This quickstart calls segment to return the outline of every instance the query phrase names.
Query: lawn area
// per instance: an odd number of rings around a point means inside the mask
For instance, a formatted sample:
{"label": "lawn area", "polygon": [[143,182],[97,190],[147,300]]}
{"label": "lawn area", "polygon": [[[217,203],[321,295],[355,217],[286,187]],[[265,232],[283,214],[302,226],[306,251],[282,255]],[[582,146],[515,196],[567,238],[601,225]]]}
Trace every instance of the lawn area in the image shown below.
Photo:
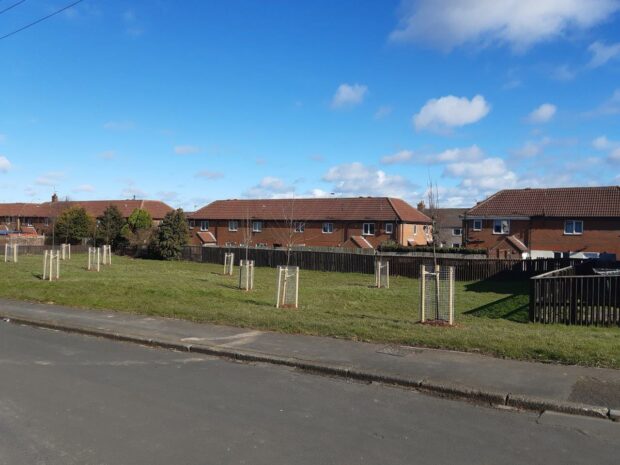
{"label": "lawn area", "polygon": [[403,344],[481,352],[505,357],[620,368],[620,328],[573,327],[527,323],[528,283],[495,281],[456,283],[456,327],[446,328],[418,324],[419,281],[395,277],[390,279],[390,289],[371,288],[374,279],[372,275],[300,271],[300,309],[275,309],[276,270],[268,268],[256,268],[255,291],[245,292],[237,289],[237,276],[222,276],[223,266],[189,262],[168,262],[114,257],[112,267],[103,267],[100,273],[86,271],[87,255],[74,254],[71,260],[61,263],[61,280],[53,283],[40,281],[43,256],[20,256],[17,264],[1,262],[0,297],[58,304],[82,308],[107,309],[276,331],[348,338],[357,340]]}

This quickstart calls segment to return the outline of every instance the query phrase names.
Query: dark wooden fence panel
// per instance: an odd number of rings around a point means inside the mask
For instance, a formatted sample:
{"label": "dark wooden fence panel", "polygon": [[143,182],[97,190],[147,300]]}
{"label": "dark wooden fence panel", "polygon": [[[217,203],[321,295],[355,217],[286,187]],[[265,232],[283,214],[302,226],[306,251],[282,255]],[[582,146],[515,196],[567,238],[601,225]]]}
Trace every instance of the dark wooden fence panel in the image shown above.
{"label": "dark wooden fence panel", "polygon": [[530,320],[542,323],[555,323],[579,325],[620,325],[620,276],[582,275],[576,275],[576,267],[570,267],[532,278],[530,293]]}
{"label": "dark wooden fence panel", "polygon": [[[43,255],[44,251],[53,249],[51,245],[19,245],[18,250],[19,255]],[[89,246],[81,245],[71,245],[71,253],[87,253]],[[56,245],[54,249],[60,249],[60,245]],[[4,253],[4,249],[3,247],[0,253]]]}
{"label": "dark wooden fence panel", "polygon": [[[451,266],[455,268],[455,279],[459,281],[474,281],[493,278],[498,279],[516,280],[525,279],[545,272],[580,263],[583,260],[559,259],[512,260],[459,258],[437,258],[439,266]],[[294,250],[290,255],[289,264],[306,270],[374,274],[374,263],[376,256],[361,254],[337,252],[323,252]],[[183,250],[183,259],[188,260],[223,264],[225,252],[235,252],[235,261],[246,257],[255,261],[255,265],[261,267],[275,267],[287,264],[287,254],[285,250],[277,249],[253,248],[248,249],[231,247],[211,247],[189,246]],[[435,263],[432,258],[389,254],[382,257],[390,262],[390,275],[418,278],[421,265],[431,266]]]}

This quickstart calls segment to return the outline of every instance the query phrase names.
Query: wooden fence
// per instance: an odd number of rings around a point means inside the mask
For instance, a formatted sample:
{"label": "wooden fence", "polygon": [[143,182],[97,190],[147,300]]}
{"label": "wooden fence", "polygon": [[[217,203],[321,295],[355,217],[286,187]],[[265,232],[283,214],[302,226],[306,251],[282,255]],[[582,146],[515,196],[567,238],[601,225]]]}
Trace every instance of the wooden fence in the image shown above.
{"label": "wooden fence", "polygon": [[[531,321],[543,323],[558,323],[576,325],[620,325],[620,276],[590,275],[580,275],[580,267],[570,266],[561,269],[536,276],[531,279],[529,316]],[[582,268],[588,265],[584,264]]]}
{"label": "wooden fence", "polygon": [[[438,258],[438,264],[442,266],[451,266],[455,268],[455,279],[459,281],[474,281],[492,278],[512,280],[526,279],[532,276],[571,265],[579,264],[583,260],[558,259],[511,260],[468,258]],[[374,256],[364,254],[305,251],[295,250],[291,252],[289,264],[307,270],[374,274]],[[234,247],[210,247],[188,246],[184,248],[182,258],[186,260],[211,263],[224,263],[224,253],[235,252],[235,260],[245,259],[246,249]],[[388,254],[384,257],[390,264],[390,275],[418,278],[421,265],[429,266],[433,265],[433,258]],[[287,255],[285,250],[277,249],[251,248],[247,250],[248,258],[255,261],[257,267],[275,267],[287,264]]]}
{"label": "wooden fence", "polygon": [[[51,250],[53,246],[49,245],[23,245],[19,244],[18,251],[19,255],[43,255],[45,250]],[[89,245],[72,245],[71,248],[72,253],[87,253]],[[58,244],[53,247],[56,249],[60,249],[60,245]],[[4,249],[3,247],[1,253],[3,253]]]}

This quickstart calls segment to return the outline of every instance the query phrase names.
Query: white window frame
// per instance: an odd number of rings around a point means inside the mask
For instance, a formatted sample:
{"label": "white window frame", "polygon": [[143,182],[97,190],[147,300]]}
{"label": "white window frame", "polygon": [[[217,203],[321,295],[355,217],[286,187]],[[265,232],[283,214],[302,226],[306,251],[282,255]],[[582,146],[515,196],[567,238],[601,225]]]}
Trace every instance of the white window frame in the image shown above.
{"label": "white window frame", "polygon": [[[462,228],[453,228],[452,231],[452,235],[456,237],[461,237],[462,235]],[[458,231],[458,233],[455,232]]]}
{"label": "white window frame", "polygon": [[294,225],[294,229],[295,233],[304,233],[305,229],[305,223],[303,222],[295,222]]}
{"label": "white window frame", "polygon": [[[506,235],[510,234],[510,220],[506,219],[494,219],[493,222],[493,234],[498,235]],[[498,224],[500,228],[500,232],[496,232],[496,227]],[[506,227],[504,230],[504,225],[506,225]]]}
{"label": "white window frame", "polygon": [[188,225],[189,229],[194,229],[195,227],[195,220],[193,219],[189,219],[188,221]]}
{"label": "white window frame", "polygon": [[238,231],[239,221],[237,220],[229,220],[228,223],[228,228],[229,232],[236,232]]}
{"label": "white window frame", "polygon": [[375,234],[375,223],[363,223],[362,231],[362,235],[365,236],[374,236]]}
{"label": "white window frame", "polygon": [[394,228],[394,224],[392,223],[385,223],[385,227],[384,227],[386,235],[387,234],[393,234]]}
{"label": "white window frame", "polygon": [[[564,235],[582,235],[584,230],[583,224],[583,220],[565,220],[564,225]],[[580,232],[576,231],[576,227],[578,223],[580,226]],[[570,224],[572,226],[570,231],[568,231],[567,228]]]}
{"label": "white window frame", "polygon": [[200,223],[200,231],[208,231],[209,229],[209,220],[201,220]]}
{"label": "white window frame", "polygon": [[472,221],[472,230],[475,231],[482,231],[482,220],[480,219],[475,219],[473,220]]}
{"label": "white window frame", "polygon": [[333,224],[334,223],[328,222],[324,222],[322,226],[322,233],[325,234],[332,234],[334,229]]}
{"label": "white window frame", "polygon": [[414,236],[417,235],[418,231],[418,226],[419,225],[415,224],[413,226],[413,232]]}
{"label": "white window frame", "polygon": [[252,232],[254,233],[258,233],[262,232],[263,228],[263,221],[259,220],[257,220],[252,222]]}

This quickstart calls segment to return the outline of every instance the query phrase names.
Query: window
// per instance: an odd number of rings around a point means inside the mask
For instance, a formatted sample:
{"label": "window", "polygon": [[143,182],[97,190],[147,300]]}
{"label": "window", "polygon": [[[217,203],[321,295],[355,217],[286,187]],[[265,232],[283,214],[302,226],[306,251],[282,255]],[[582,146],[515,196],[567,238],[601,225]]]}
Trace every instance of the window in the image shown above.
{"label": "window", "polygon": [[44,221],[44,225],[47,226],[49,226],[50,222],[49,224],[49,217],[45,217]]}
{"label": "window", "polygon": [[252,226],[252,231],[256,233],[261,232],[262,232],[263,224],[263,222],[261,221],[253,221]]}
{"label": "window", "polygon": [[228,223],[228,227],[229,231],[234,232],[238,231],[238,221],[236,220],[230,220]]}
{"label": "window", "polygon": [[413,234],[416,235],[418,231],[418,225],[414,224],[413,227]]}
{"label": "window", "polygon": [[510,221],[508,220],[496,219],[493,224],[493,234],[509,234],[510,230]]}
{"label": "window", "polygon": [[322,230],[322,232],[326,234],[330,234],[333,233],[333,223],[326,222],[328,223],[323,223]]}
{"label": "window", "polygon": [[462,236],[462,228],[453,228],[452,233],[453,236]]}
{"label": "window", "polygon": [[459,243],[452,243],[452,248],[460,248],[461,246],[461,244]]}
{"label": "window", "polygon": [[200,230],[203,231],[208,231],[209,227],[209,221],[207,220],[202,220],[200,223]]}
{"label": "window", "polygon": [[393,223],[385,223],[385,233],[388,234],[392,234],[393,232]]}
{"label": "window", "polygon": [[482,229],[482,220],[478,219],[477,220],[473,220],[473,222],[472,227],[473,231],[481,231]]}
{"label": "window", "polygon": [[583,232],[583,220],[566,220],[564,226],[564,235],[581,235]]}
{"label": "window", "polygon": [[295,222],[294,224],[295,232],[298,233],[303,233],[305,229],[305,223],[301,222]]}
{"label": "window", "polygon": [[189,229],[194,229],[195,225],[195,220],[191,219],[188,221]]}
{"label": "window", "polygon": [[375,224],[373,223],[363,223],[363,235],[374,235],[375,233]]}

